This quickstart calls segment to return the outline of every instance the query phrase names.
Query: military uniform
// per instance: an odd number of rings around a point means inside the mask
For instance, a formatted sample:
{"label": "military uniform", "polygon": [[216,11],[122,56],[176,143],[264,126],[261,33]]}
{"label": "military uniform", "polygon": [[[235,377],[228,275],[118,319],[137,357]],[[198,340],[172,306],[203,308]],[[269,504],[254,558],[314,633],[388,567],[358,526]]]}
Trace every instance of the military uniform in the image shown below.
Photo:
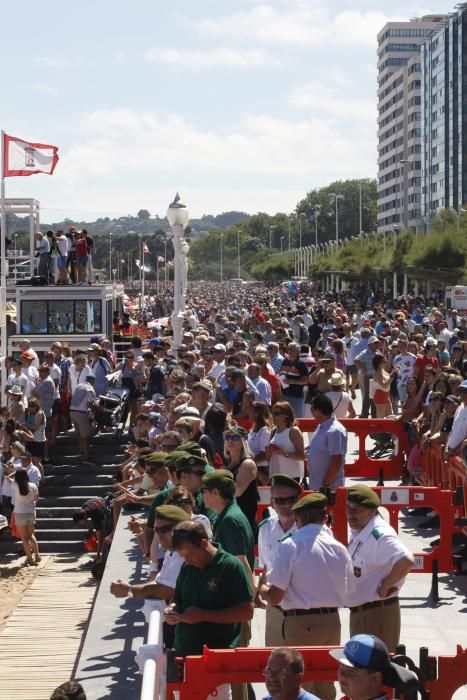
{"label": "military uniform", "polygon": [[350,636],[363,633],[377,636],[384,642],[390,651],[394,652],[399,642],[401,620],[398,593],[404,582],[404,578],[395,584],[396,591],[387,598],[381,599],[378,594],[378,586],[389,573],[396,562],[403,557],[411,556],[409,551],[401,541],[395,530],[377,513],[361,531],[353,531],[348,547],[353,566],[354,575],[356,580],[356,588],[350,598]]}
{"label": "military uniform", "polygon": [[[258,543],[259,567],[262,569],[266,568],[267,573],[271,572],[280,541],[289,535],[297,531],[295,522],[290,529],[286,532],[282,529],[278,516],[274,515],[261,522],[259,526]],[[283,612],[276,606],[268,606],[266,610],[265,642],[266,646],[281,646],[284,640],[282,634]]]}
{"label": "military uniform", "polygon": [[[279,545],[272,570],[268,578],[269,584],[285,592],[280,604],[283,616],[282,625],[283,646],[329,646],[339,644],[341,627],[338,609],[346,604],[348,588],[353,577],[350,558],[344,546],[330,535],[328,529],[319,524],[310,523],[301,527],[294,533],[286,537]],[[328,500],[321,494],[309,494],[293,506],[294,511],[309,507],[324,510]],[[306,683],[305,689],[316,693],[323,700],[334,700],[335,694],[334,683]]]}

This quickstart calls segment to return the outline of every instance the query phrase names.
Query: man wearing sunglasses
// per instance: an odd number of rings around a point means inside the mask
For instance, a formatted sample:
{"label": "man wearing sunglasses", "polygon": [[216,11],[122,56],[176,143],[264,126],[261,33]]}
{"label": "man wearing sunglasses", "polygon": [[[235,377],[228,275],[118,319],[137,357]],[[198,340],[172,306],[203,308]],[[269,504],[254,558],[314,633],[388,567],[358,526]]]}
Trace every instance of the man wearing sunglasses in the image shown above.
{"label": "man wearing sunglasses", "polygon": [[304,673],[304,660],[302,655],[297,650],[283,647],[273,650],[263,671],[266,687],[269,694],[262,700],[320,700],[315,696],[302,689],[301,684]]}
{"label": "man wearing sunglasses", "polygon": [[110,591],[116,598],[131,597],[142,599],[169,600],[173,595],[177,578],[183,563],[183,558],[172,549],[172,531],[178,523],[190,520],[188,513],[178,506],[170,505],[161,505],[156,509],[154,531],[158,536],[160,545],[165,551],[162,567],[153,582],[145,584],[131,585],[126,581],[118,579],[111,583]]}
{"label": "man wearing sunglasses", "polygon": [[[262,521],[259,525],[258,543],[259,565],[263,570],[258,582],[258,587],[267,580],[267,574],[272,570],[276,554],[281,540],[297,530],[292,506],[297,502],[302,492],[302,487],[292,478],[282,474],[276,474],[271,479],[271,505],[274,510],[272,515]],[[279,609],[273,606],[268,606],[266,610],[265,646],[281,646],[283,642],[282,632],[283,614]]]}

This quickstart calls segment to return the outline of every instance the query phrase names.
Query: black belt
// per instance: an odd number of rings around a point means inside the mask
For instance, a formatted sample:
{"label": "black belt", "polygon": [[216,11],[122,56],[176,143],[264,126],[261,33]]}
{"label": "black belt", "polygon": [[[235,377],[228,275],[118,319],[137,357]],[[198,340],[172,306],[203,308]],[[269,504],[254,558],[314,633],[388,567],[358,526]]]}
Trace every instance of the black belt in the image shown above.
{"label": "black belt", "polygon": [[385,600],[374,601],[363,604],[359,606],[354,607],[350,607],[350,612],[358,612],[366,610],[380,607],[384,607],[392,605],[399,601],[398,597],[392,597],[391,599]]}
{"label": "black belt", "polygon": [[314,615],[319,614],[327,614],[336,613],[339,609],[336,607],[323,607],[321,608],[300,609],[284,610],[279,608],[282,612],[285,617],[292,616]]}

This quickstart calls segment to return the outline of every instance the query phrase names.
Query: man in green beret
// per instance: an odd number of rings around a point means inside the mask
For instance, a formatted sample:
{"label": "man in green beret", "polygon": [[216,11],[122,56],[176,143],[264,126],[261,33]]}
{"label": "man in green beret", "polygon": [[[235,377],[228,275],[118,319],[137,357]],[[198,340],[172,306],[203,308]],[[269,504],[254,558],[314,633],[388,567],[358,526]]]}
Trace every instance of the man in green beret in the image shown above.
{"label": "man in green beret", "polygon": [[[203,476],[203,496],[206,507],[219,515],[213,527],[213,539],[221,545],[223,549],[237,558],[244,566],[252,591],[255,587],[253,574],[254,566],[254,537],[248,520],[238,505],[235,498],[236,486],[231,470],[217,469]],[[245,621],[242,625],[241,637],[238,646],[248,646],[251,635],[251,630],[249,622]],[[247,700],[247,690],[246,685],[235,685],[233,689],[233,700]]]}
{"label": "man in green beret", "polygon": [[[271,515],[259,523],[258,543],[259,565],[263,572],[258,582],[258,586],[266,582],[268,573],[272,570],[274,561],[280,542],[283,538],[297,530],[294,513],[292,508],[302,493],[302,488],[296,480],[284,474],[276,474],[271,478],[270,487]],[[283,644],[282,630],[283,616],[282,612],[275,607],[269,605],[266,610],[265,646],[279,646]]]}
{"label": "man in green beret", "polygon": [[[348,596],[348,588],[353,577],[350,558],[344,546],[334,538],[325,526],[327,499],[322,493],[312,493],[303,497],[292,506],[298,530],[287,536],[280,542],[272,569],[268,576],[268,583],[261,584],[259,596],[270,605],[279,606],[282,613],[282,646],[330,646],[340,644],[340,621],[338,608],[345,606]],[[323,700],[334,700],[336,695],[333,683],[316,682],[303,684],[305,689],[316,694]]]}
{"label": "man in green beret", "polygon": [[[181,569],[176,585],[173,604],[166,609],[166,619],[169,624],[176,625],[174,646],[177,654],[182,656],[202,654],[204,644],[213,649],[233,648],[240,645],[241,623],[252,620],[254,612],[252,589],[244,565],[234,556],[225,551],[221,544],[209,542],[201,523],[192,522],[178,524],[173,533],[173,548],[186,561]],[[230,687],[226,684],[218,687],[218,700],[227,700],[230,696]]]}
{"label": "man in green beret", "polygon": [[395,531],[379,514],[380,499],[372,488],[362,484],[358,484],[347,488],[346,514],[351,533],[348,551],[352,560],[355,584],[353,593],[349,596],[350,618],[350,636],[363,633],[377,636],[385,643],[390,652],[394,652],[399,643],[401,620],[398,593],[414,563],[414,557],[401,541]]}
{"label": "man in green beret", "polygon": [[118,579],[111,583],[110,592],[118,598],[131,596],[135,598],[146,599],[169,600],[173,595],[177,578],[183,563],[182,557],[172,550],[172,531],[178,523],[190,520],[190,516],[182,508],[172,505],[160,505],[155,512],[155,524],[154,531],[158,536],[160,545],[165,551],[162,567],[153,582],[145,584],[131,585],[126,581]]}

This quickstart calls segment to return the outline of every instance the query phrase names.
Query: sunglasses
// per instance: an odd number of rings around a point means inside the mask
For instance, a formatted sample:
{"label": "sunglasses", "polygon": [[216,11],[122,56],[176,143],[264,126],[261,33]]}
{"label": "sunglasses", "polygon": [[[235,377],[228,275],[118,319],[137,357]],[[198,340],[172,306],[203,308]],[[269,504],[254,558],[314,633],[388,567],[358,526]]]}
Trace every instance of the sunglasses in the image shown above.
{"label": "sunglasses", "polygon": [[270,500],[278,505],[291,505],[297,502],[298,498],[298,494],[297,496],[283,497],[278,497]]}
{"label": "sunglasses", "polygon": [[178,444],[169,444],[165,443],[167,444],[161,444],[162,451],[163,450],[173,450],[177,448],[178,446]]}
{"label": "sunglasses", "polygon": [[174,524],[169,524],[157,527],[154,527],[154,531],[158,534],[165,534],[172,530],[175,527],[176,523],[172,523]]}
{"label": "sunglasses", "polygon": [[183,499],[176,500],[172,502],[173,505],[178,506],[185,506],[190,505],[190,499],[186,498],[181,498]]}
{"label": "sunglasses", "polygon": [[225,435],[224,438],[225,440],[230,441],[237,441],[241,440],[241,436],[239,435]]}
{"label": "sunglasses", "polygon": [[284,412],[280,411],[273,411],[272,414],[273,416],[277,416],[284,415]]}

